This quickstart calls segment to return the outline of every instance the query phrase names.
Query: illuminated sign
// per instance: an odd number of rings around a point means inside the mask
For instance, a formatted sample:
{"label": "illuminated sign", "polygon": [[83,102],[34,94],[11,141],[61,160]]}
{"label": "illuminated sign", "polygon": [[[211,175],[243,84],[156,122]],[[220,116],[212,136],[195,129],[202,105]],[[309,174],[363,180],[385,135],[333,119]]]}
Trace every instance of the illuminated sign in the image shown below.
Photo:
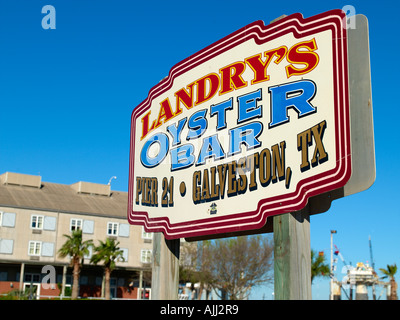
{"label": "illuminated sign", "polygon": [[300,210],[306,205],[309,198],[344,186],[351,176],[350,127],[345,14],[338,9],[305,19],[299,14],[294,14],[268,25],[260,21],[252,23],[182,61],[171,69],[168,77],[151,89],[146,99],[132,112],[128,215],[129,223],[143,225],[148,232],[163,232],[167,239],[201,236],[262,228],[268,216]]}

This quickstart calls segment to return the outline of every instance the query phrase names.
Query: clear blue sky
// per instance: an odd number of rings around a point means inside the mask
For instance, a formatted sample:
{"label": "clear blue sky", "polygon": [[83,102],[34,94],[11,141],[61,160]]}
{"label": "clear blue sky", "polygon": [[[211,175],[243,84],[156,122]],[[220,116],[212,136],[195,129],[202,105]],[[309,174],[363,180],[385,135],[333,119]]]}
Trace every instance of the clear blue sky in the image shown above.
{"label": "clear blue sky", "polygon": [[[329,254],[331,229],[337,230],[334,240],[347,262],[355,263],[370,261],[368,237],[372,237],[374,261],[378,269],[394,263],[400,266],[400,243],[398,237],[400,226],[400,209],[397,203],[400,177],[398,166],[400,135],[395,122],[400,113],[396,67],[400,50],[398,31],[398,18],[399,4],[395,1],[235,1],[170,1],[52,0],[45,1],[31,0],[0,1],[0,174],[7,171],[41,175],[43,181],[70,184],[81,180],[106,184],[113,175],[118,178],[112,181],[112,190],[127,191],[130,129],[130,118],[133,108],[146,98],[149,90],[168,74],[170,68],[181,60],[236,30],[256,20],[263,20],[267,23],[283,14],[301,13],[306,17],[349,4],[353,5],[358,13],[366,15],[369,20],[376,161],[376,182],[367,191],[334,201],[329,212],[311,217],[311,248]],[[56,8],[56,30],[42,29],[42,7],[49,4]],[[313,286],[313,299],[327,299],[329,292],[328,280],[316,280]],[[272,298],[273,285],[258,291],[251,298]],[[339,259],[339,274],[342,265]]]}

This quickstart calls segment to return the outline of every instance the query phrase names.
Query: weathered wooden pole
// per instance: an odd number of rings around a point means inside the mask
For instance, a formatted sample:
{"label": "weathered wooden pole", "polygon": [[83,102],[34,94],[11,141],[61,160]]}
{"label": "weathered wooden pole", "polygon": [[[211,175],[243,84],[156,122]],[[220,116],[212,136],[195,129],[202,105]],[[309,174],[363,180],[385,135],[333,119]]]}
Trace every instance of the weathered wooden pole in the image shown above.
{"label": "weathered wooden pole", "polygon": [[311,300],[311,259],[309,214],[307,208],[296,212],[274,216],[273,221],[274,245],[274,294],[276,300]]}
{"label": "weathered wooden pole", "polygon": [[153,240],[153,252],[152,271],[151,300],[174,300],[178,299],[179,268],[180,239],[170,240],[165,239],[162,233],[154,233]]}

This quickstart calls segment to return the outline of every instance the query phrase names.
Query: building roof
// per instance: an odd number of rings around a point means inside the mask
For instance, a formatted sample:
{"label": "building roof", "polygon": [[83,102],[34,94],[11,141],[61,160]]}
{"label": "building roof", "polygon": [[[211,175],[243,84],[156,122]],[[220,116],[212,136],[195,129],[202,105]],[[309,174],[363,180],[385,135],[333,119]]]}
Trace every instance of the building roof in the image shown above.
{"label": "building roof", "polygon": [[58,212],[120,217],[123,218],[127,216],[127,203],[128,199],[127,192],[111,191],[109,185],[96,184],[85,182],[80,182],[70,185],[42,182],[40,176],[32,176],[6,172],[0,176],[0,206],[7,207],[32,209]]}

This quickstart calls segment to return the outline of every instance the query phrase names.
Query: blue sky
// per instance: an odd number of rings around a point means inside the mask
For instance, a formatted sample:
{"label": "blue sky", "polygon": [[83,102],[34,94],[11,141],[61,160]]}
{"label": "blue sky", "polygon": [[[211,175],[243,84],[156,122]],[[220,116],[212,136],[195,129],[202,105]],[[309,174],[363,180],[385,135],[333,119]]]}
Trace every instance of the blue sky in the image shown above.
{"label": "blue sky", "polygon": [[[311,217],[311,248],[329,254],[331,229],[337,230],[334,240],[347,262],[356,263],[370,261],[368,237],[372,238],[373,252],[376,268],[382,268],[395,263],[400,266],[400,249],[398,235],[400,224],[400,210],[397,204],[400,174],[397,168],[399,155],[399,133],[395,120],[400,114],[399,102],[395,97],[397,86],[396,66],[400,49],[397,13],[400,5],[394,1],[246,1],[145,1],[141,2],[100,0],[96,1],[83,0],[11,1],[0,0],[0,174],[7,171],[41,175],[43,181],[70,184],[80,180],[106,184],[113,175],[118,177],[112,181],[112,190],[127,191],[130,129],[130,116],[133,108],[146,98],[149,90],[169,73],[170,68],[181,60],[236,30],[256,20],[263,20],[267,23],[283,14],[301,13],[307,17],[332,9],[341,8],[345,5],[353,5],[358,13],[366,15],[369,21],[376,162],[376,181],[369,190],[335,201],[328,212]],[[56,30],[42,29],[42,7],[49,4],[56,8]],[[329,280],[317,280],[313,284],[313,299],[325,299],[329,296]],[[260,288],[252,295],[252,299],[272,298],[273,286]],[[338,268],[340,273],[342,265],[339,259]]]}

